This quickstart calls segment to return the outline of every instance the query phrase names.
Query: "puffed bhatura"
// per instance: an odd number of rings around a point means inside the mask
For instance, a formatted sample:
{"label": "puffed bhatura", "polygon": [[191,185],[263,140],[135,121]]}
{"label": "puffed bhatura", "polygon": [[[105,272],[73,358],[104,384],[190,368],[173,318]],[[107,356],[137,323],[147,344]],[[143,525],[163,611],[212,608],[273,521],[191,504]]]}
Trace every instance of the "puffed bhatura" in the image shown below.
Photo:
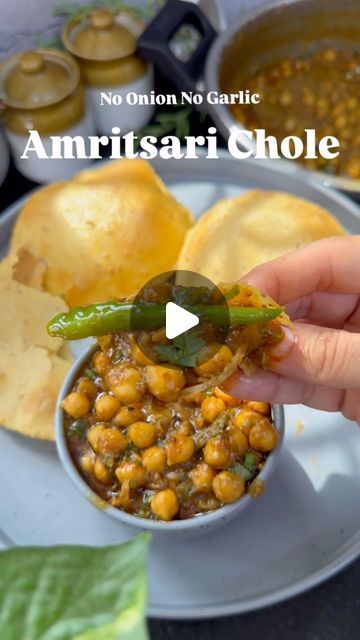
{"label": "puffed bhatura", "polygon": [[17,256],[19,274],[27,271],[21,268],[22,259],[37,261],[44,269],[32,269],[34,280],[26,281],[30,286],[39,287],[55,295],[62,295],[68,305],[72,306],[126,296],[135,292],[150,278],[175,266],[186,233],[193,224],[190,212],[175,200],[160,179],[146,162],[141,160],[121,160],[81,173],[69,181],[53,184],[38,191],[27,200],[16,225],[11,244],[11,254]]}
{"label": "puffed bhatura", "polygon": [[319,206],[286,193],[252,190],[238,197],[221,200],[203,215],[187,235],[178,262],[178,269],[190,270],[202,274],[214,282],[238,280],[256,266],[316,240],[327,237],[345,234],[345,230],[331,214]]}

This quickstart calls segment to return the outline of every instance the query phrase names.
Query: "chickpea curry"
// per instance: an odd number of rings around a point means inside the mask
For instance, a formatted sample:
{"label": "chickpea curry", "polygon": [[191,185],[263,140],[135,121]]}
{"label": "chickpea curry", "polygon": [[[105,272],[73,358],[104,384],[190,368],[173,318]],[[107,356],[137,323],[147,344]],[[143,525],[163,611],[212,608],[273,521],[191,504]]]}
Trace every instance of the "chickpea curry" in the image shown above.
{"label": "chickpea curry", "polygon": [[[164,328],[142,331],[113,331],[99,338],[96,351],[75,382],[72,391],[63,401],[66,440],[74,463],[89,486],[104,500],[113,506],[140,517],[168,521],[188,518],[211,511],[238,499],[247,492],[254,497],[262,493],[262,483],[257,476],[278,441],[278,433],[272,422],[270,405],[266,403],[241,401],[227,394],[219,383],[238,366],[247,371],[270,361],[272,348],[281,340],[283,335],[279,318],[247,326],[232,326],[222,335],[223,329],[203,322],[191,334],[191,349],[174,363],[174,345],[167,339]],[[244,284],[228,290],[229,305],[251,304],[260,308],[259,294]],[[193,346],[197,340],[197,352],[194,357]],[[152,292],[153,303],[159,292]]]}
{"label": "chickpea curry", "polygon": [[282,139],[290,135],[298,136],[305,141],[305,129],[315,129],[318,141],[325,136],[336,136],[340,142],[340,154],[332,160],[327,160],[320,157],[316,160],[302,159],[306,168],[340,175],[354,179],[360,179],[360,51],[337,51],[334,47],[316,51],[307,57],[286,58],[279,62],[257,70],[250,77],[244,78],[242,74],[235,76],[232,84],[235,89],[245,85],[252,93],[258,93],[262,99],[257,105],[235,105],[231,107],[234,117],[250,129],[263,128],[278,139]]}

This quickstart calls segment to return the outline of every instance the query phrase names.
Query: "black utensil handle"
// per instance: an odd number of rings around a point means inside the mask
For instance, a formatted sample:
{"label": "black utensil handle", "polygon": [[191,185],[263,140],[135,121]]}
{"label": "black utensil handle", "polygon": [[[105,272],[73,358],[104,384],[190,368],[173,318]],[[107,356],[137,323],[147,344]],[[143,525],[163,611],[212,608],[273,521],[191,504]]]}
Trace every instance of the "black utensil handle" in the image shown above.
{"label": "black utensil handle", "polygon": [[[181,0],[169,0],[140,37],[138,41],[138,50],[141,56],[152,62],[159,67],[164,76],[171,80],[180,91],[196,91],[196,81],[202,73],[205,60],[210,47],[217,34],[215,30],[197,5]],[[191,25],[199,32],[201,39],[198,45],[186,62],[180,61],[171,50],[169,45],[172,38],[182,25]]]}

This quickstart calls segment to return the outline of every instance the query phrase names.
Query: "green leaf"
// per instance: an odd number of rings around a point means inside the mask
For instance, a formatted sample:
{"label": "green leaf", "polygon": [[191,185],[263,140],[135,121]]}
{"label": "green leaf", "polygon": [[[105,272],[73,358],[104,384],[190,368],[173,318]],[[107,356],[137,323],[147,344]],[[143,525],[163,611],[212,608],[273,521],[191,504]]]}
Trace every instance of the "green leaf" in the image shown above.
{"label": "green leaf", "polygon": [[245,457],[243,465],[248,471],[252,472],[254,467],[255,461],[255,456],[253,452],[249,451],[248,451]]}
{"label": "green leaf", "polygon": [[185,367],[195,367],[197,364],[197,353],[206,343],[194,333],[186,333],[188,334],[183,334],[174,339],[171,344],[163,345],[157,345],[154,349],[161,361]]}
{"label": "green leaf", "polygon": [[251,472],[243,465],[240,462],[236,461],[229,470],[235,474],[241,477],[242,477],[245,482],[250,478],[251,474]]}
{"label": "green leaf", "polygon": [[147,640],[148,636],[144,619],[146,602],[146,562],[149,534],[141,534],[124,544],[101,547],[67,546],[14,548],[0,552],[0,618],[1,640]]}
{"label": "green leaf", "polygon": [[94,381],[97,377],[96,373],[95,372],[92,368],[89,367],[85,369],[85,375],[90,379]]}
{"label": "green leaf", "polygon": [[88,420],[84,419],[78,419],[68,425],[67,431],[68,435],[76,437],[79,440],[84,440],[88,429],[90,425]]}
{"label": "green leaf", "polygon": [[38,48],[47,49],[49,48],[56,49],[64,50],[61,40],[59,35],[55,35],[47,39],[43,39],[41,35],[39,33],[35,38],[35,43]]}

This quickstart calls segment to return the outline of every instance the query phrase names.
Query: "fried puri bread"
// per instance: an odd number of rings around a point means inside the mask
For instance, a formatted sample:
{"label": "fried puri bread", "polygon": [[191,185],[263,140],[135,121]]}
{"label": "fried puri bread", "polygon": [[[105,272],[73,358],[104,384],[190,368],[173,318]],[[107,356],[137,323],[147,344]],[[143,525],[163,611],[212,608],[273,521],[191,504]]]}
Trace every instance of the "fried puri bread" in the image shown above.
{"label": "fried puri bread", "polygon": [[329,212],[315,204],[286,193],[253,190],[235,198],[221,200],[202,216],[198,222],[188,233],[178,261],[178,269],[190,270],[201,274],[216,282],[238,280],[256,266],[316,240],[326,237],[345,234],[345,230]]}
{"label": "fried puri bread", "polygon": [[62,295],[69,307],[133,294],[150,278],[175,266],[186,233],[194,223],[188,210],[176,201],[147,162],[140,160],[121,160],[117,162],[110,162],[98,169],[92,169],[78,175],[69,181],[53,184],[41,189],[29,198],[22,211],[16,224],[11,244],[11,254],[16,265],[14,277],[30,286],[41,288],[55,295]]}
{"label": "fried puri bread", "polygon": [[0,354],[0,424],[9,429],[31,437],[49,440],[54,440],[54,413],[57,396],[62,383],[71,365],[69,355],[62,340],[50,338],[46,331],[46,323],[52,314],[64,311],[68,308],[62,299],[26,286],[11,278],[12,265],[9,258],[0,264]]}

